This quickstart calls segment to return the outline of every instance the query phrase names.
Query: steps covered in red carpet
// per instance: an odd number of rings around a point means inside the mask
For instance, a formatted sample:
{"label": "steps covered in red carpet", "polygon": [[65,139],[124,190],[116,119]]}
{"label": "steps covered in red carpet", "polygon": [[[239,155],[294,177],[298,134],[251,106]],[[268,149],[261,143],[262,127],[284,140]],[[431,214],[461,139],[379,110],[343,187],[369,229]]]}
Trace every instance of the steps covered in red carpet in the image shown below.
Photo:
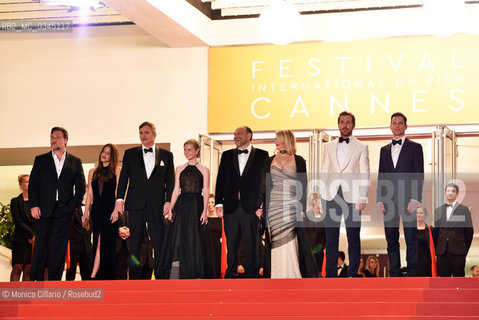
{"label": "steps covered in red carpet", "polygon": [[12,290],[27,288],[36,292],[57,289],[63,292],[69,289],[97,288],[103,290],[103,299],[90,301],[56,300],[39,300],[17,301],[0,298],[0,319],[102,319],[215,319],[220,320],[251,319],[296,319],[300,320],[319,319],[385,319],[389,320],[402,319],[450,319],[479,319],[479,279],[467,278],[390,278],[368,279],[359,278],[355,279],[253,279],[225,280],[165,280],[48,282],[0,283],[1,296],[5,290],[11,294]]}

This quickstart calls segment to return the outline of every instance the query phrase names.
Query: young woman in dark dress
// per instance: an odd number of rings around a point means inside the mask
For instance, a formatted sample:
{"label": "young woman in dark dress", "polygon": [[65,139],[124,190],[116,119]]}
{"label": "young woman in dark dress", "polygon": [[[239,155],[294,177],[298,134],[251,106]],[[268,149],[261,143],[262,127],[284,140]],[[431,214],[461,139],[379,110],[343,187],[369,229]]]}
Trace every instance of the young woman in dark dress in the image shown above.
{"label": "young woman in dark dress", "polygon": [[437,277],[436,257],[435,252],[432,227],[427,225],[425,222],[427,215],[427,210],[423,207],[418,207],[416,211],[417,218],[417,222],[418,262],[418,266],[416,276],[429,277]]}
{"label": "young woman in dark dress", "polygon": [[28,205],[28,193],[29,175],[23,174],[18,177],[19,186],[23,193],[11,200],[11,211],[12,217],[15,227],[12,240],[12,271],[10,277],[10,281],[19,281],[23,271],[23,281],[29,281],[32,257],[32,246],[35,238],[33,229],[34,230],[35,219],[31,216],[30,209]]}
{"label": "young woman in dark dress", "polygon": [[222,218],[218,217],[216,213],[215,200],[215,195],[210,193],[208,203],[208,211],[207,218],[208,216],[207,233],[207,248],[208,264],[210,268],[210,278],[221,278],[221,266],[222,240],[222,233],[223,229],[222,222]]}
{"label": "young woman in dark dress", "polygon": [[191,279],[208,277],[206,242],[207,236],[205,226],[208,222],[207,213],[207,207],[209,195],[209,169],[198,162],[200,146],[196,140],[191,139],[184,143],[184,154],[188,161],[186,164],[177,167],[175,175],[175,187],[172,196],[170,210],[167,218],[172,222],[167,233],[162,260],[162,277],[173,279]]}
{"label": "young woman in dark dress", "polygon": [[102,149],[99,156],[97,167],[90,170],[88,179],[89,185],[84,214],[82,218],[83,224],[90,218],[92,223],[93,235],[94,263],[91,278],[96,279],[111,280],[115,279],[115,246],[118,233],[118,226],[115,224],[118,219],[118,213],[115,208],[117,183],[121,169],[118,164],[119,162],[119,155],[118,148],[112,144],[106,144]]}

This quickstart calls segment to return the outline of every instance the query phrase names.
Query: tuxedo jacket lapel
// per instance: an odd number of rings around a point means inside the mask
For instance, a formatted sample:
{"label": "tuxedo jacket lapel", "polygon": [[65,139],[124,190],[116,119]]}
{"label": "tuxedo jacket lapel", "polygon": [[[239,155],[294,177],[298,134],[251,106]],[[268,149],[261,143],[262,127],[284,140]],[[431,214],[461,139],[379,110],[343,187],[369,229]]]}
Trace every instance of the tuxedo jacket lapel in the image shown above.
{"label": "tuxedo jacket lapel", "polygon": [[[158,169],[160,162],[160,150],[156,145],[155,148],[155,165],[151,174],[150,177],[153,176]],[[145,175],[146,173],[146,167],[145,169]]]}
{"label": "tuxedo jacket lapel", "polygon": [[392,158],[391,149],[392,145],[391,143],[387,145],[386,144],[385,151],[385,157],[386,165],[391,168],[391,171],[395,171],[394,163]]}
{"label": "tuxedo jacket lapel", "polygon": [[238,153],[237,149],[235,149],[233,153],[233,164],[235,168],[236,172],[238,176],[241,176],[239,168]]}
{"label": "tuxedo jacket lapel", "polygon": [[350,137],[350,145],[351,143],[347,157],[347,160],[343,168],[341,168],[341,172],[348,166],[351,160],[352,156],[354,153],[357,146],[357,142],[354,137]]}
{"label": "tuxedo jacket lapel", "polygon": [[145,178],[148,179],[145,165],[143,157],[143,147],[140,146],[138,154],[138,160],[143,173]]}
{"label": "tuxedo jacket lapel", "polygon": [[332,172],[341,172],[341,167],[340,169],[339,161],[337,155],[337,150],[339,143],[338,139],[336,139],[332,141],[333,152],[330,153],[330,156],[333,157],[332,161],[331,161],[334,165],[334,171]]}
{"label": "tuxedo jacket lapel", "polygon": [[56,167],[54,158],[53,154],[50,153],[50,155],[48,163],[49,169],[57,181],[59,178],[56,171]]}
{"label": "tuxedo jacket lapel", "polygon": [[252,165],[252,164],[254,160],[255,152],[256,152],[254,147],[251,148],[251,153],[248,158],[248,160],[243,171],[243,175],[246,174],[246,173]]}
{"label": "tuxedo jacket lapel", "polygon": [[402,164],[403,160],[407,153],[410,145],[409,146],[409,141],[406,137],[404,140],[404,144],[401,149],[396,166],[396,170]]}

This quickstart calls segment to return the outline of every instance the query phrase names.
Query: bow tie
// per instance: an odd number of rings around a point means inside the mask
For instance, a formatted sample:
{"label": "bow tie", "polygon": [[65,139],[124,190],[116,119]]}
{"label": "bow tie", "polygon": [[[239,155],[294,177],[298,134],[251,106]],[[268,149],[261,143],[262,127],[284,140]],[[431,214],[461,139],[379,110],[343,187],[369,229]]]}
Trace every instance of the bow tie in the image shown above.
{"label": "bow tie", "polygon": [[340,270],[338,269],[343,269],[343,266],[338,266],[337,269]]}
{"label": "bow tie", "polygon": [[151,146],[150,148],[146,149],[147,148],[143,149],[143,150],[146,155],[148,152],[154,153],[153,152],[153,150]]}
{"label": "bow tie", "polygon": [[248,149],[240,150],[242,149],[237,149],[238,154],[244,154],[242,153],[247,154],[248,154]]}
{"label": "bow tie", "polygon": [[346,142],[348,145],[350,141],[350,138],[347,138],[339,137],[339,143]]}
{"label": "bow tie", "polygon": [[446,207],[452,207],[454,205],[452,204],[446,204]]}
{"label": "bow tie", "polygon": [[397,140],[394,140],[393,138],[392,143],[393,146],[397,144],[402,145],[402,140],[401,139]]}

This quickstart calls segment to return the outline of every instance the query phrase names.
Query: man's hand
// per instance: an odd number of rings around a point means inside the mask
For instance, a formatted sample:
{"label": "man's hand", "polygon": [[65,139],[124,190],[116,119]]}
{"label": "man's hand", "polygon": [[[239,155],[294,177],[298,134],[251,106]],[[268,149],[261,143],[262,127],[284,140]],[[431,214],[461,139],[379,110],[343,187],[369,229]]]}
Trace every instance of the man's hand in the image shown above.
{"label": "man's hand", "polygon": [[88,213],[84,213],[82,216],[81,221],[82,221],[82,225],[85,225],[89,219],[89,215]]}
{"label": "man's hand", "polygon": [[170,202],[165,202],[163,210],[163,215],[165,216],[169,214],[170,210]]}
{"label": "man's hand", "polygon": [[121,214],[123,214],[124,210],[124,201],[122,200],[120,200],[116,202],[116,211],[117,211]]}
{"label": "man's hand", "polygon": [[365,209],[366,207],[366,200],[362,199],[359,199],[357,203],[356,204],[356,209],[357,211],[361,211]]}
{"label": "man's hand", "polygon": [[39,207],[35,207],[31,208],[31,214],[34,219],[40,219],[41,213],[41,211]]}
{"label": "man's hand", "polygon": [[223,213],[224,215],[223,208],[224,207],[216,207],[216,213],[218,217],[223,218]]}
{"label": "man's hand", "polygon": [[408,205],[407,209],[409,213],[414,213],[417,209],[419,204],[420,203],[414,200],[410,200],[409,204]]}
{"label": "man's hand", "polygon": [[383,215],[384,215],[385,211],[385,208],[383,203],[382,202],[378,202],[377,204],[379,209],[380,214]]}
{"label": "man's hand", "polygon": [[127,227],[124,226],[119,228],[119,236],[124,240],[126,240],[129,236],[130,238],[130,232],[128,227]]}

